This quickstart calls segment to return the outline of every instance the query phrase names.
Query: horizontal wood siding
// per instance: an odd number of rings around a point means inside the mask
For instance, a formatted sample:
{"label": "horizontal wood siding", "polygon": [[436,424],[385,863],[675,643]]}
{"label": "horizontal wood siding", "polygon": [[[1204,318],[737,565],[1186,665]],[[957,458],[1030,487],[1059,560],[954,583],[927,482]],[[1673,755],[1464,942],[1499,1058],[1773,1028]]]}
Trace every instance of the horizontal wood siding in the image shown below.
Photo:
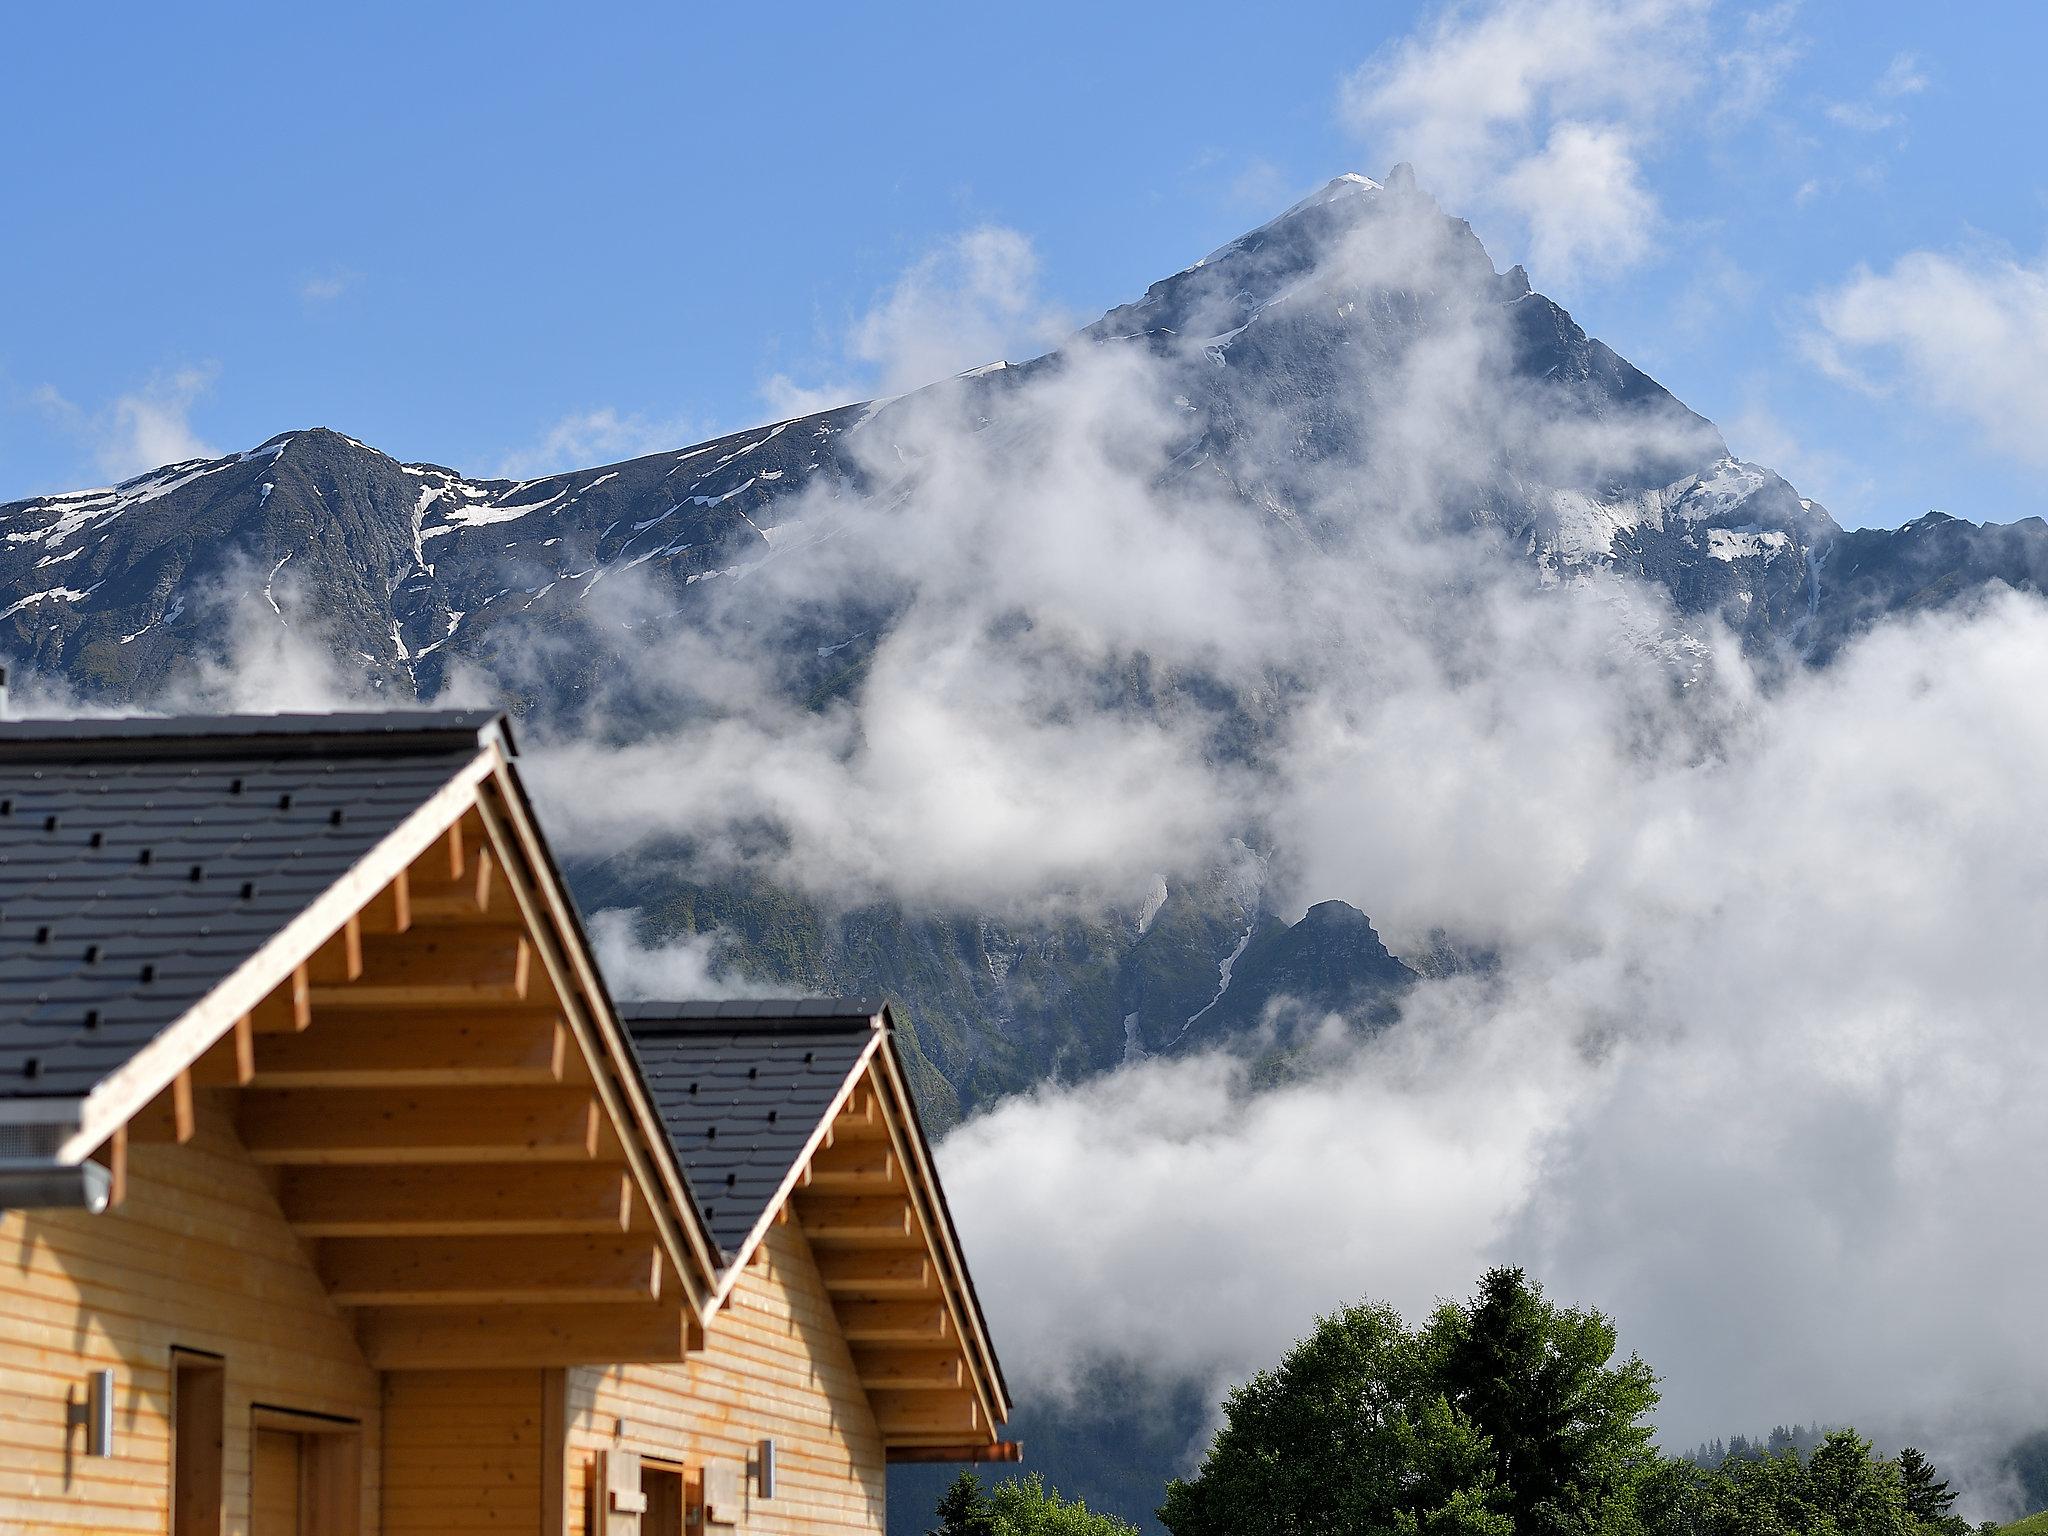
{"label": "horizontal wood siding", "polygon": [[[253,1404],[359,1420],[364,1430],[362,1530],[377,1531],[379,1382],[359,1353],[351,1326],[329,1301],[299,1241],[285,1224],[264,1174],[248,1161],[219,1107],[201,1094],[197,1135],[185,1146],[131,1146],[126,1203],[102,1215],[49,1211],[0,1213],[0,1530],[165,1532],[169,1523],[171,1371],[174,1346],[225,1357],[225,1511],[229,1536],[248,1531]],[[66,1395],[83,1395],[88,1372],[105,1366],[115,1370],[114,1453],[110,1459],[87,1458],[82,1430],[66,1430]]]}
{"label": "horizontal wood siding", "polygon": [[431,1536],[435,1533],[521,1533],[536,1536],[541,1532],[543,1446],[543,1371],[533,1370],[397,1372],[387,1374],[384,1401],[384,1536]]}
{"label": "horizontal wood siding", "polygon": [[808,1245],[794,1223],[771,1229],[765,1260],[750,1266],[727,1303],[708,1325],[704,1350],[682,1365],[576,1369],[567,1373],[569,1531],[584,1536],[588,1481],[597,1452],[614,1447],[685,1465],[695,1476],[709,1459],[745,1464],[763,1437],[777,1441],[778,1489],[773,1501],[754,1499],[751,1479],[742,1530],[749,1536],[876,1536],[885,1529],[885,1457],[883,1444]]}

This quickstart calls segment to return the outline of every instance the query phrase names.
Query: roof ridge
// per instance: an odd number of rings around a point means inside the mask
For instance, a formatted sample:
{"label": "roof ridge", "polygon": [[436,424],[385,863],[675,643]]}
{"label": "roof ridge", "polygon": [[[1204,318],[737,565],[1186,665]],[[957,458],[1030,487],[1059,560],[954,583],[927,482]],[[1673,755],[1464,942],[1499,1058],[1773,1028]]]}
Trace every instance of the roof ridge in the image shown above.
{"label": "roof ridge", "polygon": [[513,753],[509,722],[501,710],[405,710],[193,716],[136,716],[43,718],[0,720],[0,762],[214,757],[318,755],[328,757],[443,752],[468,744],[480,746],[495,733]]}
{"label": "roof ridge", "polygon": [[870,1021],[886,1009],[888,999],[881,997],[805,997],[713,999],[649,999],[619,1002],[619,1016],[638,1022],[668,1022],[816,1021],[822,1019],[860,1019]]}

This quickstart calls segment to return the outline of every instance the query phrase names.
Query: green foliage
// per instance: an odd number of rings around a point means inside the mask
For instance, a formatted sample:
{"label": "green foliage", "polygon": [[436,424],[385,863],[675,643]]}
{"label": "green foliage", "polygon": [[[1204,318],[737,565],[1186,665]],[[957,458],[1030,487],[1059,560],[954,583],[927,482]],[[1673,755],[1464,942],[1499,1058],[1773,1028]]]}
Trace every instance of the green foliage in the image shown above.
{"label": "green foliage", "polygon": [[1225,1405],[1226,1421],[1195,1480],[1170,1483],[1160,1517],[1174,1536],[1228,1536],[1255,1529],[1281,1536],[1341,1536],[1385,1532],[1512,1536],[1519,1532],[1600,1532],[1653,1458],[1640,1418],[1656,1402],[1655,1380],[1637,1358],[1613,1367],[1614,1329],[1600,1314],[1555,1307],[1516,1269],[1488,1274],[1474,1303],[1442,1307],[1426,1328],[1412,1332],[1391,1309],[1360,1304],[1324,1320],[1279,1366],[1236,1389]]}
{"label": "green foliage", "polygon": [[1057,1490],[1048,1488],[1038,1474],[1026,1478],[1006,1481],[998,1485],[991,1494],[999,1536],[1138,1536],[1137,1528],[1109,1514],[1092,1512],[1081,1500],[1063,1501]]}
{"label": "green foliage", "polygon": [[1940,1479],[1933,1465],[1917,1448],[1909,1446],[1903,1450],[1897,1460],[1906,1512],[1923,1524],[1937,1524],[1949,1517],[1957,1498],[1947,1481]]}
{"label": "green foliage", "polygon": [[1727,1460],[1718,1470],[1680,1461],[1669,1462],[1638,1488],[1637,1513],[1646,1536],[1962,1536],[1968,1525],[1947,1513],[1954,1500],[1925,1459],[1913,1452],[1913,1470],[1874,1455],[1869,1444],[1850,1430],[1837,1430],[1803,1460],[1796,1451]]}
{"label": "green foliage", "polygon": [[2048,1536],[2048,1511],[2044,1511],[1998,1529],[1998,1536]]}
{"label": "green foliage", "polygon": [[1160,1518],[1174,1536],[1698,1536],[1967,1536],[1970,1527],[1951,1512],[1957,1498],[1929,1460],[1910,1447],[1895,1460],[1880,1457],[1852,1431],[1775,1430],[1767,1445],[1742,1440],[1682,1459],[1658,1456],[1644,1422],[1658,1399],[1656,1378],[1637,1356],[1616,1361],[1616,1328],[1602,1313],[1556,1305],[1518,1268],[1488,1272],[1470,1303],[1445,1303],[1421,1329],[1409,1329],[1389,1308],[1360,1304],[1326,1319],[1277,1366],[1237,1388],[1225,1403],[1225,1419],[1196,1478],[1170,1483]]}
{"label": "green foliage", "polygon": [[971,1471],[962,1471],[939,1501],[936,1510],[940,1523],[927,1536],[997,1536],[997,1528],[993,1509],[978,1477]]}
{"label": "green foliage", "polygon": [[1000,1483],[991,1491],[985,1491],[975,1474],[963,1471],[936,1507],[941,1523],[929,1536],[1138,1536],[1137,1528],[1112,1516],[1090,1511],[1081,1500],[1064,1501],[1056,1489],[1048,1488],[1039,1474]]}
{"label": "green foliage", "polygon": [[1496,1268],[1483,1277],[1474,1302],[1441,1306],[1426,1335],[1436,1378],[1450,1402],[1490,1444],[1494,1471],[1518,1536],[1590,1536],[1656,1459],[1648,1428],[1641,1422],[1658,1400],[1655,1375],[1635,1356],[1611,1366],[1617,1339],[1613,1323],[1596,1311],[1558,1307],[1520,1269]]}

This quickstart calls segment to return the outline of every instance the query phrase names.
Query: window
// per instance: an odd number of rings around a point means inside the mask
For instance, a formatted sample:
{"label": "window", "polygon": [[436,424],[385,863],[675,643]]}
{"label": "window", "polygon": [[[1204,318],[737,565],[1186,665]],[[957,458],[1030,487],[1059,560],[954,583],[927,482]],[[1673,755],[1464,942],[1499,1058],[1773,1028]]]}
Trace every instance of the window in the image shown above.
{"label": "window", "polygon": [[171,1536],[220,1536],[223,1518],[225,1407],[225,1363],[219,1356],[173,1349],[171,1418],[172,1450]]}

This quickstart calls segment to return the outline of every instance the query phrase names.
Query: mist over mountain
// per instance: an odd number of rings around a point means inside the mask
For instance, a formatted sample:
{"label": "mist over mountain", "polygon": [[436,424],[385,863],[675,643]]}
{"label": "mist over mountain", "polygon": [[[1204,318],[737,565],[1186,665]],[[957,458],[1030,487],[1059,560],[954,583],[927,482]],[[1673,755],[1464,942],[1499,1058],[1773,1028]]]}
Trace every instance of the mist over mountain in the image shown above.
{"label": "mist over mountain", "polygon": [[[1613,1308],[1672,1378],[1664,1423],[1675,1444],[1786,1415],[1922,1433],[1966,1472],[2048,1417],[2040,1384],[2014,1365],[2048,1346],[2022,1277],[2048,1267],[2048,1237],[1999,1217],[2029,1199],[2011,1171],[2041,1162],[2048,1059],[2031,1015],[2044,834],[2028,814],[2043,749],[2048,525],[1946,518],[1851,532],[1577,324],[1396,168],[1383,183],[1346,175],[1035,359],[625,462],[527,481],[476,479],[313,428],[111,487],[0,506],[0,638],[33,707],[307,706],[356,699],[502,699],[521,716],[532,777],[621,990],[891,990],[907,1004],[922,1094],[991,1310],[1029,1411],[1089,1399],[1089,1383],[1143,1375],[1180,1414],[1363,1291],[1413,1310],[1464,1288],[1491,1255],[1527,1256],[1557,1291]],[[1699,1325],[1760,1294],[1830,1299],[1744,1320],[1750,1347],[1731,1353]]]}
{"label": "mist over mountain", "polygon": [[[1669,605],[1622,621],[1623,640],[1683,675],[1706,665],[1710,630],[1733,634],[1763,667],[1814,664],[1884,615],[1965,602],[1995,584],[2038,590],[2048,546],[2041,522],[1981,527],[1935,515],[1900,530],[1848,533],[1766,468],[1733,460],[1715,429],[1532,290],[1520,267],[1499,274],[1465,223],[1444,216],[1401,166],[1383,184],[1350,174],[1089,326],[1053,355],[627,462],[517,483],[406,463],[325,428],[290,432],[228,459],[173,465],[119,486],[0,506],[0,629],[16,662],[94,706],[127,704],[194,687],[195,659],[230,658],[265,621],[305,634],[360,694],[402,701],[465,686],[511,700],[543,728],[616,739],[740,712],[660,667],[661,635],[735,636],[754,665],[740,686],[820,719],[873,685],[889,644],[938,645],[888,545],[903,523],[877,513],[910,498],[975,500],[946,530],[971,573],[969,522],[1002,516],[984,555],[1015,541],[1046,578],[1101,580],[1119,565],[1146,564],[1171,602],[1177,543],[1259,545],[1231,605],[1247,615],[1290,601],[1282,568],[1359,561],[1383,573],[1420,545],[1511,561],[1530,585],[1636,576]],[[884,841],[830,869],[792,869],[787,806],[593,817],[580,882],[590,903],[640,909],[643,943],[716,933],[739,971],[760,981],[903,994],[936,1071],[924,1083],[941,1123],[988,1095],[1254,1025],[1275,993],[1232,956],[1320,893],[1275,883],[1255,790],[1234,823],[1149,868],[1126,860],[1121,891],[1100,888],[1098,848],[1008,882],[903,868]],[[1082,637],[1062,654],[1114,717],[1144,718],[1207,760],[1255,771],[1302,683],[1284,646],[1236,665],[1196,646],[1176,656],[1136,634]],[[1075,507],[1122,490],[1197,508],[1110,550],[1007,491],[1030,475]],[[1147,410],[1131,438],[1086,445],[1100,463],[1048,463],[1099,425],[1085,396],[1128,379]],[[946,603],[951,621],[1031,627],[1039,616],[995,589],[986,605]],[[1080,837],[1113,849],[1121,834],[1060,813]],[[1375,937],[1353,957],[1362,983],[1376,973]],[[1434,569],[1400,582],[1407,600],[1442,580]]]}

